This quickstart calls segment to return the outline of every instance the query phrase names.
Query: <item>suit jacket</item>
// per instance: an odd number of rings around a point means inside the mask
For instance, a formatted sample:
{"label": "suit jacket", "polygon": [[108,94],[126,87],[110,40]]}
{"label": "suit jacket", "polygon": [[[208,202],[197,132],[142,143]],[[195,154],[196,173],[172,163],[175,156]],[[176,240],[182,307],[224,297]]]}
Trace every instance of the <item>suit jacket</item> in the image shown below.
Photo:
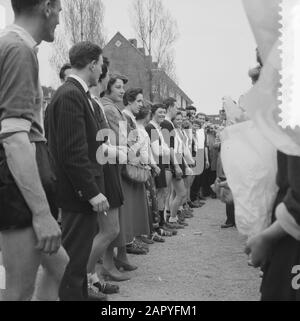
{"label": "suit jacket", "polygon": [[101,128],[101,121],[98,114],[92,110],[88,97],[80,83],[73,78],[69,78],[56,92],[48,108],[48,146],[55,163],[56,172],[58,183],[58,204],[64,211],[81,212],[91,212],[92,208],[88,201],[100,193],[105,194],[104,183],[103,167],[96,162],[96,153],[101,143],[96,141],[97,133]]}

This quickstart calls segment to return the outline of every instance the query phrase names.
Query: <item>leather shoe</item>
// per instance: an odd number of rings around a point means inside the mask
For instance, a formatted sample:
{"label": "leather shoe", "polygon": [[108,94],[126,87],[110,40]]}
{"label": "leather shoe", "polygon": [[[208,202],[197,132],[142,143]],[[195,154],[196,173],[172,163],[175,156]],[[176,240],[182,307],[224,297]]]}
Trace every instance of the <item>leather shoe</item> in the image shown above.
{"label": "leather shoe", "polygon": [[203,203],[191,202],[190,205],[191,208],[199,208],[203,206],[205,204]]}
{"label": "leather shoe", "polygon": [[123,262],[116,258],[114,258],[114,262],[117,268],[118,269],[123,268],[124,271],[133,271],[138,269],[138,267],[137,266],[126,263]]}
{"label": "leather shoe", "polygon": [[220,226],[222,227],[220,228],[224,229],[229,228],[236,226],[233,224],[224,224]]}
{"label": "leather shoe", "polygon": [[176,222],[169,222],[167,226],[169,227],[170,226],[172,228],[178,229],[182,229],[185,227],[183,225],[179,224]]}
{"label": "leather shoe", "polygon": [[116,275],[108,271],[104,268],[102,266],[102,271],[101,273],[105,280],[109,280],[117,282],[121,282],[130,280],[130,277],[125,274],[122,274]]}
{"label": "leather shoe", "polygon": [[137,237],[136,239],[146,244],[150,245],[154,244],[154,241],[145,236],[139,236],[141,237]]}
{"label": "leather shoe", "polygon": [[170,232],[174,235],[172,236],[176,236],[178,233],[178,232],[175,227],[167,227],[169,226],[165,224],[162,228],[166,231],[169,232]]}
{"label": "leather shoe", "polygon": [[106,295],[100,292],[98,292],[95,290],[90,286],[88,288],[88,294],[87,301],[106,301],[108,300]]}
{"label": "leather shoe", "polygon": [[179,220],[178,223],[178,224],[183,226],[186,227],[190,224],[187,223]]}
{"label": "leather shoe", "polygon": [[141,248],[139,247],[134,243],[131,244],[126,246],[126,251],[128,254],[141,255],[145,255],[149,252],[144,248]]}
{"label": "leather shoe", "polygon": [[118,285],[114,285],[109,283],[105,283],[101,284],[100,282],[97,282],[92,285],[97,288],[99,292],[109,295],[110,294],[115,294],[119,293],[119,287]]}
{"label": "leather shoe", "polygon": [[188,218],[192,218],[195,216],[192,214],[187,213],[183,215],[185,216],[184,217],[188,219]]}

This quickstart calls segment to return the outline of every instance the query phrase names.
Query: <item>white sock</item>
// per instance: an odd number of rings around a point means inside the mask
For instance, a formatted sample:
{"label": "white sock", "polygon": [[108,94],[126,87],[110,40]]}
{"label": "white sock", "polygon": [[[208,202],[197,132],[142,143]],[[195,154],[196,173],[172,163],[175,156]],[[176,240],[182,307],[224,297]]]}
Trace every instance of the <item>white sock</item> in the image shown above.
{"label": "white sock", "polygon": [[178,220],[177,217],[173,218],[175,217],[170,217],[169,220],[170,223],[177,223]]}
{"label": "white sock", "polygon": [[89,273],[88,276],[88,282],[92,284],[94,284],[100,282],[100,281],[97,274],[95,273],[93,274]]}

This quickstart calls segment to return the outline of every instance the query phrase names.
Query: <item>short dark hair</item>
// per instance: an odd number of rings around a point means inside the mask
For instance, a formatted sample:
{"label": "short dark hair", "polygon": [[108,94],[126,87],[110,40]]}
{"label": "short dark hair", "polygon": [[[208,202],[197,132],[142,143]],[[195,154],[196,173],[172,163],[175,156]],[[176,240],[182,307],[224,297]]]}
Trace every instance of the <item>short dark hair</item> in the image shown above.
{"label": "short dark hair", "polygon": [[109,80],[108,83],[107,87],[106,94],[110,95],[112,90],[111,90],[113,85],[118,81],[116,80],[120,80],[124,83],[122,84],[126,84],[128,80],[126,81],[124,77],[125,76],[114,74],[116,75],[111,75]]}
{"label": "short dark hair", "polygon": [[183,120],[182,128],[185,129],[190,129],[192,124],[189,120],[185,120],[184,122]]}
{"label": "short dark hair", "polygon": [[158,109],[162,109],[167,110],[167,106],[163,104],[154,104],[153,106],[152,104],[151,111],[151,115],[153,116],[156,112]]}
{"label": "short dark hair", "polygon": [[71,66],[76,69],[81,70],[84,68],[93,61],[98,61],[100,57],[102,54],[102,49],[97,45],[93,43],[88,41],[83,41],[85,42],[80,42],[74,45],[70,50],[69,55]]}
{"label": "short dark hair", "polygon": [[132,89],[128,89],[125,93],[123,99],[124,106],[128,106],[130,104],[128,103],[132,103],[138,98],[136,97],[140,94],[143,94],[143,89],[139,88],[130,88]]}
{"label": "short dark hair", "polygon": [[[40,4],[47,0],[11,0],[11,4],[14,12],[15,14],[19,14],[23,12],[29,11],[33,9]],[[53,3],[57,1],[55,0],[49,0]]]}
{"label": "short dark hair", "polygon": [[183,116],[182,112],[180,111],[179,110],[176,114],[176,117],[180,115],[181,116]]}
{"label": "short dark hair", "polygon": [[174,106],[177,101],[177,100],[171,97],[168,98],[163,101],[163,103],[167,108],[167,109],[171,107],[175,107]]}
{"label": "short dark hair", "polygon": [[186,109],[187,113],[189,111],[193,111],[191,110],[196,111],[197,111],[196,107],[192,106],[188,106]]}
{"label": "short dark hair", "polygon": [[200,116],[204,116],[205,120],[207,117],[203,112],[202,114],[201,112],[197,114],[196,117]]}
{"label": "short dark hair", "polygon": [[145,104],[140,110],[136,116],[136,120],[142,120],[146,118],[151,112],[151,105],[149,104]]}
{"label": "short dark hair", "polygon": [[109,68],[110,63],[108,58],[107,57],[103,57],[102,73],[99,79],[99,82],[103,82],[101,81],[106,78]]}
{"label": "short dark hair", "polygon": [[193,125],[197,125],[201,127],[202,127],[202,124],[200,120],[196,119],[193,121]]}
{"label": "short dark hair", "polygon": [[63,81],[65,78],[65,71],[71,69],[72,69],[72,67],[70,63],[67,63],[63,65],[60,70],[59,74],[59,78]]}

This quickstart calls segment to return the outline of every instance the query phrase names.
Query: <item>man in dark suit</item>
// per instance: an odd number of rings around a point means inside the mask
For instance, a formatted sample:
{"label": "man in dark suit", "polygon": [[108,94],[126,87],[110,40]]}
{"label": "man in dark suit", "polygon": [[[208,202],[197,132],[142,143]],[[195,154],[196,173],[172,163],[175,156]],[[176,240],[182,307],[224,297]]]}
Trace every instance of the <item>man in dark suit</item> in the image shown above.
{"label": "man in dark suit", "polygon": [[60,299],[66,301],[100,300],[104,298],[92,296],[88,293],[87,280],[87,264],[91,250],[94,236],[97,231],[97,213],[108,211],[109,205],[105,195],[103,169],[96,161],[96,152],[100,144],[96,139],[97,133],[101,128],[94,109],[88,88],[97,85],[102,69],[103,60],[101,48],[89,42],[81,42],[72,47],[69,54],[71,66],[73,71],[66,82],[56,92],[48,109],[48,134],[49,148],[55,162],[58,182],[58,205],[62,210],[62,242],[70,258],[70,262],[67,267],[59,291]]}

